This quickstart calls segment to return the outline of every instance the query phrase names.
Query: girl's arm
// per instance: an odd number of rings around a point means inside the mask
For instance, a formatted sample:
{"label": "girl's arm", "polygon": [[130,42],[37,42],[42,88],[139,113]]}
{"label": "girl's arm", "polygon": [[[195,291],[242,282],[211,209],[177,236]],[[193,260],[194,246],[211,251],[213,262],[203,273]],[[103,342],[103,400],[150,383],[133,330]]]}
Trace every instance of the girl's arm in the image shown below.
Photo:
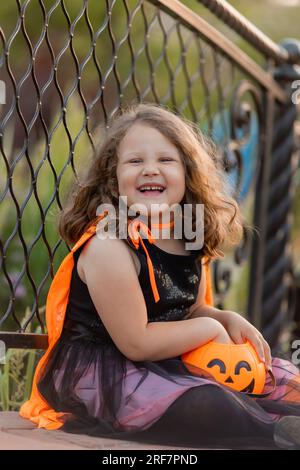
{"label": "girl's arm", "polygon": [[248,339],[254,346],[261,359],[265,362],[267,366],[271,368],[272,364],[272,359],[270,347],[260,332],[249,322],[238,313],[226,310],[220,310],[211,306],[205,305],[206,279],[205,269],[202,270],[201,280],[197,297],[196,302],[191,306],[188,315],[184,318],[197,319],[195,318],[207,317],[214,319],[220,322],[229,335],[233,342],[239,344],[244,343]]}
{"label": "girl's arm", "polygon": [[230,338],[222,325],[212,318],[204,317],[178,321],[162,322],[148,322],[147,309],[134,264],[129,249],[121,239],[107,239],[103,240],[93,237],[85,247],[81,254],[82,265],[88,289],[96,309],[109,334],[119,350],[129,359],[136,361],[151,360],[155,361],[178,356],[213,339],[223,342],[230,342]]}
{"label": "girl's arm", "polygon": [[225,329],[227,326],[228,315],[227,315],[226,311],[221,310],[211,306],[205,305],[199,305],[197,306],[192,306],[194,307],[192,312],[190,308],[190,313],[185,317],[183,318],[187,319],[190,318],[209,317],[216,320],[222,324]]}
{"label": "girl's arm", "polygon": [[140,355],[138,360],[145,360],[156,361],[179,356],[184,353],[203,345],[212,340],[223,343],[233,343],[225,329],[219,322],[212,318],[206,317],[197,318],[177,321],[157,322],[152,322],[148,323],[145,333],[143,343],[140,347]]}

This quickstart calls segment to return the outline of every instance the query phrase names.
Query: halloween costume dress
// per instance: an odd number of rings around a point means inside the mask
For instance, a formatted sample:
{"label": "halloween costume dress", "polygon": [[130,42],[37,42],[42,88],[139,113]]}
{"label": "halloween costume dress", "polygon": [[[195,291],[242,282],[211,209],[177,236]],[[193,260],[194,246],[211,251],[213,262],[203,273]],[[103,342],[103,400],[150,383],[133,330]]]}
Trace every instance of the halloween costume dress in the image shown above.
{"label": "halloween costume dress", "polygon": [[[49,290],[46,307],[46,317],[49,340],[49,347],[37,366],[30,399],[21,406],[20,415],[47,429],[60,429],[67,432],[169,445],[201,448],[264,449],[295,448],[295,442],[279,427],[280,417],[288,415],[300,416],[300,374],[298,368],[285,359],[273,358],[273,370],[278,386],[265,398],[252,398],[243,393],[228,389],[197,367],[187,369],[179,356],[159,361],[132,361],[125,357],[116,346],[102,322],[89,294],[88,287],[80,278],[77,271],[77,262],[81,251],[95,233],[95,225],[86,231],[60,266]],[[159,248],[151,239],[143,239],[143,243],[134,243],[130,237],[123,241],[138,255],[141,267],[138,277],[147,308],[149,322],[181,321],[186,315],[191,305],[195,302],[203,270],[206,269],[208,285],[205,299],[207,304],[212,304],[209,268],[201,263],[201,251],[183,255],[171,254]],[[267,380],[264,392],[271,389]]]}

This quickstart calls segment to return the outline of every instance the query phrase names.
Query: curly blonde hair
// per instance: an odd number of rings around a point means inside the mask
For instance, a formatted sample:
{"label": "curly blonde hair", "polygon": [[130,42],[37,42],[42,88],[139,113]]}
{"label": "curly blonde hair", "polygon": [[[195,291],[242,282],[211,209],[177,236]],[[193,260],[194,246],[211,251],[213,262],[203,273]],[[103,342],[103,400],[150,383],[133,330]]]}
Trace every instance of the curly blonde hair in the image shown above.
{"label": "curly blonde hair", "polygon": [[118,183],[116,173],[116,169],[118,161],[118,147],[128,130],[136,123],[144,123],[156,129],[174,144],[179,151],[185,168],[185,175],[186,191],[181,204],[191,204],[192,209],[199,203],[204,204],[204,243],[201,254],[209,259],[224,257],[223,249],[225,245],[236,244],[241,240],[243,233],[243,223],[241,213],[237,203],[230,193],[221,164],[222,160],[214,143],[200,131],[196,124],[177,115],[161,105],[144,103],[129,106],[119,111],[108,129],[92,163],[88,170],[83,185],[75,183],[65,209],[60,214],[58,227],[60,235],[69,243],[75,243],[80,237],[95,221],[97,208],[100,204],[107,203],[114,205],[117,215],[119,202]]}

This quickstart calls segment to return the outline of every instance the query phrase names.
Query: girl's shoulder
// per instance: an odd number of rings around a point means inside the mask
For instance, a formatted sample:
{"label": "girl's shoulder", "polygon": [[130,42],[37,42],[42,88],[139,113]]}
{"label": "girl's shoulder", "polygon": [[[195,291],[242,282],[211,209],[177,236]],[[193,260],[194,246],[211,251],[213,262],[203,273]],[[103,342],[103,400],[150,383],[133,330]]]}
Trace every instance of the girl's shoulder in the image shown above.
{"label": "girl's shoulder", "polygon": [[89,264],[93,263],[101,258],[106,265],[105,260],[109,260],[113,263],[114,259],[118,261],[118,264],[130,261],[134,263],[135,268],[138,276],[140,269],[140,263],[138,257],[133,253],[126,240],[115,238],[108,238],[102,239],[95,234],[86,242],[81,250],[77,263],[77,272],[82,281],[86,283],[85,272],[86,269]]}

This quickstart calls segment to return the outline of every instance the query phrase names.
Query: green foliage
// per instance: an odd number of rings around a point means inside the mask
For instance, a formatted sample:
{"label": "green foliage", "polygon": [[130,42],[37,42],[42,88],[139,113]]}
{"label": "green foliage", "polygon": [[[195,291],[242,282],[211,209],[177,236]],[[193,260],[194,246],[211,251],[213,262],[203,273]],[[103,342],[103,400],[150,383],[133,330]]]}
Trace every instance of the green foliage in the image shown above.
{"label": "green foliage", "polygon": [[[0,365],[0,411],[18,411],[23,402],[29,399],[36,365],[44,351],[36,350],[30,350],[11,348],[6,352],[5,363]],[[30,310],[29,308],[25,310],[24,321],[25,323],[30,315]],[[30,326],[30,332],[41,333],[41,329],[40,326],[33,330]],[[44,306],[40,311],[40,314],[44,322],[43,315],[45,311]]]}

